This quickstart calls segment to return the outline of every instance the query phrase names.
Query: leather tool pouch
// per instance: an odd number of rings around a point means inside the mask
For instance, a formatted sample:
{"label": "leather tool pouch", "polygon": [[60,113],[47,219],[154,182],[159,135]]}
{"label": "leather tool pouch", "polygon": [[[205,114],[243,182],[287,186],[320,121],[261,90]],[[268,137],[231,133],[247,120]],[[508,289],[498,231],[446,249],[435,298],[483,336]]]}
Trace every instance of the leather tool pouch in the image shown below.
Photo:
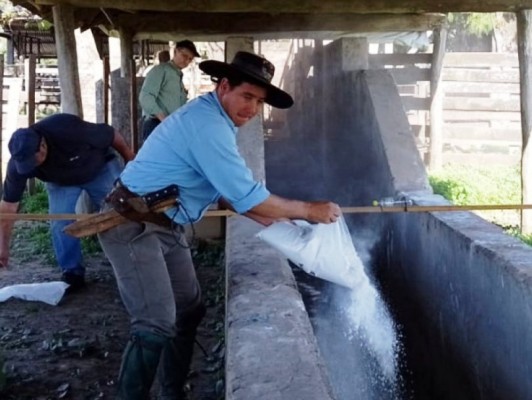
{"label": "leather tool pouch", "polygon": [[170,198],[175,199],[175,206],[179,206],[177,186],[173,185],[156,192],[150,193],[144,196],[140,196],[130,191],[124,186],[118,183],[112,191],[107,195],[106,200],[119,214],[130,220],[138,222],[150,222],[168,228],[172,228],[173,221],[162,212],[155,212],[151,210],[157,206],[157,204]]}

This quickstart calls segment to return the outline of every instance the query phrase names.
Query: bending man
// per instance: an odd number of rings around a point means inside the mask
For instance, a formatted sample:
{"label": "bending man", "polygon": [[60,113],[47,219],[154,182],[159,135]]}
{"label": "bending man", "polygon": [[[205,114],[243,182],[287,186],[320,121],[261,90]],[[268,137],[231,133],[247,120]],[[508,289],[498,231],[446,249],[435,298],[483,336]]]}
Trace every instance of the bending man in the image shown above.
{"label": "bending man", "polygon": [[[99,234],[101,244],[113,267],[123,302],[131,317],[131,339],[125,350],[118,382],[118,398],[127,400],[146,399],[158,368],[158,379],[161,384],[160,399],[182,399],[184,385],[190,365],[196,329],[204,314],[200,291],[189,249],[181,225],[197,222],[212,203],[219,202],[263,224],[268,224],[279,218],[305,219],[314,222],[330,223],[337,219],[341,212],[337,204],[329,202],[306,202],[286,199],[271,194],[263,184],[254,180],[238,150],[236,140],[236,130],[257,115],[265,102],[277,108],[288,108],[294,103],[290,95],[270,84],[275,69],[269,61],[251,53],[238,52],[231,64],[215,61],[203,61],[199,67],[218,83],[215,91],[195,99],[172,114],[162,122],[144,144],[135,160],[127,165],[120,178],[121,187],[116,189],[129,196],[144,196],[151,199],[151,194],[176,184],[179,189],[180,206],[166,212],[167,222],[160,225],[149,222],[132,220]],[[119,209],[122,195],[105,207]]]}
{"label": "bending man", "polygon": [[[0,203],[0,213],[16,213],[25,188],[27,179],[35,177],[44,182],[48,194],[50,214],[74,213],[76,204],[81,193],[84,189],[96,206],[100,206],[121,170],[121,166],[112,148],[116,149],[126,162],[132,160],[134,156],[121,134],[106,124],[96,124],[87,122],[74,115],[66,114],[54,114],[26,128],[19,129],[13,133],[8,145],[11,155],[3,188],[3,197]],[[85,285],[84,275],[85,271],[82,261],[81,245],[79,240],[63,233],[63,228],[73,221],[57,220],[51,222],[52,241],[57,261],[62,271],[62,280],[71,285],[70,290],[77,290]],[[9,249],[14,220],[0,220],[0,267],[7,267],[9,260]]]}

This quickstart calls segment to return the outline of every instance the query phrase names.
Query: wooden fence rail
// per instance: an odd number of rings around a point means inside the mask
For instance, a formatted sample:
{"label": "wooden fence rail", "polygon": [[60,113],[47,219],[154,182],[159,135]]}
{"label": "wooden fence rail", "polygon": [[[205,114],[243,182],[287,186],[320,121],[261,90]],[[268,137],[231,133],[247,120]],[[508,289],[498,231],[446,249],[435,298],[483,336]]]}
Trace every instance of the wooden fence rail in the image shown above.
{"label": "wooden fence rail", "polygon": [[[519,164],[521,148],[519,69],[517,54],[485,53],[446,53],[442,72],[443,104],[443,142],[442,155],[444,163],[481,164],[485,163],[507,165]],[[430,135],[429,115],[430,103],[430,71],[432,54],[381,54],[370,56],[370,68],[388,68],[399,88],[405,110],[418,141],[420,151],[424,157],[429,147]]]}

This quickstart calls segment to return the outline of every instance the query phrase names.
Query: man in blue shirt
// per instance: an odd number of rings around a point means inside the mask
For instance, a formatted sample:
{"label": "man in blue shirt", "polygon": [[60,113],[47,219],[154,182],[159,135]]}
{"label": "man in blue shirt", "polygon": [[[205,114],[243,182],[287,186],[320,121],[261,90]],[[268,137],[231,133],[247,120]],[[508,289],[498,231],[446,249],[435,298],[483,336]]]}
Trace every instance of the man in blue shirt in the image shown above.
{"label": "man in blue shirt", "polygon": [[[20,129],[14,132],[9,142],[11,157],[8,163],[3,189],[3,196],[0,202],[0,213],[16,213],[25,188],[27,179],[35,177],[45,183],[49,201],[49,212],[53,214],[74,213],[77,200],[84,189],[94,203],[99,207],[120,172],[120,166],[112,148],[118,151],[125,161],[131,160],[134,156],[121,134],[106,124],[96,124],[84,121],[75,115],[65,114],[54,114],[26,128]],[[63,233],[63,228],[73,221],[59,220],[52,220],[51,227],[53,246],[59,266],[63,272],[62,279],[71,286],[72,291],[85,285],[80,240]],[[9,259],[9,247],[14,220],[2,220],[0,222],[0,267],[7,267]]]}
{"label": "man in blue shirt", "polygon": [[[238,151],[236,140],[236,130],[261,112],[263,102],[279,108],[289,108],[293,103],[291,96],[270,83],[274,73],[274,66],[267,60],[251,53],[238,52],[231,64],[215,61],[205,61],[200,64],[200,69],[212,76],[217,84],[215,91],[195,99],[166,118],[144,144],[133,162],[128,164],[120,178],[122,189],[144,196],[172,185],[178,185],[180,206],[166,211],[167,218],[180,225],[198,221],[212,203],[219,203],[266,225],[279,218],[305,219],[313,222],[330,223],[335,221],[341,213],[339,206],[331,202],[306,202],[287,199],[271,194],[263,184],[254,180]],[[99,234],[100,242],[113,267],[123,302],[131,318],[131,338],[125,350],[118,383],[118,398],[127,400],[146,399],[156,373],[161,386],[160,399],[183,399],[182,391],[188,371],[197,327],[205,312],[188,245],[181,229],[175,229],[146,222],[129,221]]]}

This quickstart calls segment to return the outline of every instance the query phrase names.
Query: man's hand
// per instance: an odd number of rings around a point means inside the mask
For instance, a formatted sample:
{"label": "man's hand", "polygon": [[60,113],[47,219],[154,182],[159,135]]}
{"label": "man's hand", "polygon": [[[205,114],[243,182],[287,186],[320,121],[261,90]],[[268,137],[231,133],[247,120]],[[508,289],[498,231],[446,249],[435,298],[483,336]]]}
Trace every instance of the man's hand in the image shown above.
{"label": "man's hand", "polygon": [[[283,198],[279,196],[271,194],[266,200],[249,210],[248,213],[252,213],[261,217],[271,219],[270,223],[282,218],[295,219],[303,219],[310,222],[327,223],[335,222],[342,213],[338,204],[327,201],[318,201],[308,202]],[[262,221],[257,221],[263,223]]]}
{"label": "man's hand", "polygon": [[338,204],[331,202],[320,201],[316,202],[308,202],[308,215],[306,219],[311,222],[326,223],[326,224],[335,222],[342,213],[340,208]]}

